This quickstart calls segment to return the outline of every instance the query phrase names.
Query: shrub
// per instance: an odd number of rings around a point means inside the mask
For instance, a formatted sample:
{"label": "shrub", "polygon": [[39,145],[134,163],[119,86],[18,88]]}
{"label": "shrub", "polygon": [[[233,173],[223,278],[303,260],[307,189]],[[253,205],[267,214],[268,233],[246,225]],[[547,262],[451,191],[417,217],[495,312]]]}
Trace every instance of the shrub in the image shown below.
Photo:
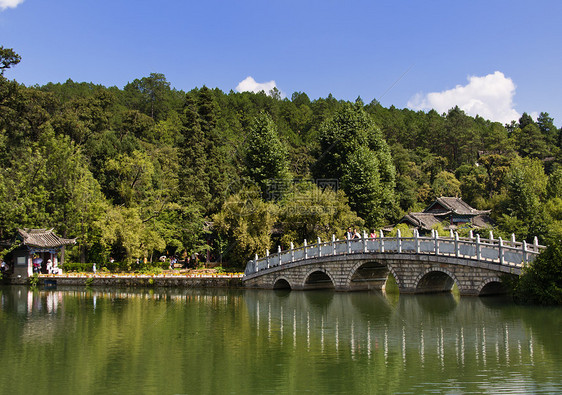
{"label": "shrub", "polygon": [[547,247],[528,267],[523,269],[523,273],[515,283],[514,288],[514,298],[517,303],[531,304],[558,305],[562,305],[562,245],[554,244]]}
{"label": "shrub", "polygon": [[28,278],[28,282],[30,287],[32,288],[36,288],[38,286],[39,282],[39,277],[38,273],[34,273],[31,277]]}

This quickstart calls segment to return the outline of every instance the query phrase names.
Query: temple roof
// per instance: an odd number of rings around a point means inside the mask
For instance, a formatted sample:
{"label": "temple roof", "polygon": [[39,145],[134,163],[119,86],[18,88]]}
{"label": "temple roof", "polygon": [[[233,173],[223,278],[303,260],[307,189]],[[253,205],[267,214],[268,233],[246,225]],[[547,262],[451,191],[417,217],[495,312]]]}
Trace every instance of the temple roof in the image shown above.
{"label": "temple roof", "polygon": [[430,205],[424,210],[424,214],[425,213],[443,214],[452,212],[458,215],[465,215],[474,216],[482,214],[489,214],[491,210],[478,210],[473,208],[465,202],[460,198],[456,197],[439,197]]}
{"label": "temple roof", "polygon": [[33,229],[26,228],[22,229],[18,229],[18,235],[22,240],[22,244],[32,247],[45,248],[54,248],[61,247],[65,245],[72,245],[76,243],[76,239],[68,239],[62,238],[53,233],[53,229]]}
{"label": "temple roof", "polygon": [[418,228],[425,229],[431,229],[433,225],[441,223],[442,220],[438,218],[432,213],[410,213],[405,215],[400,222],[408,222],[412,225]]}
{"label": "temple roof", "polygon": [[[466,218],[472,227],[477,228],[484,228],[493,226],[493,221],[489,216],[490,210],[478,210],[473,208],[461,199],[456,197],[439,197],[422,212],[407,213],[398,223],[406,222],[417,228],[425,230],[431,230],[434,225],[441,223],[452,216],[459,218]],[[451,220],[451,224],[444,229],[456,229],[458,225]]]}

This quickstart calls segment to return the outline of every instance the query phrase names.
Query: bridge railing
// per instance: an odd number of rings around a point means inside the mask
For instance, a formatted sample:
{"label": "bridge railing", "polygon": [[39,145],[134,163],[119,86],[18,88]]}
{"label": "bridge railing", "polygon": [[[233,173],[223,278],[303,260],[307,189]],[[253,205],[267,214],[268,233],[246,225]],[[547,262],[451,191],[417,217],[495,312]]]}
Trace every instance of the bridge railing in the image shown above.
{"label": "bridge railing", "polygon": [[278,253],[272,254],[267,250],[265,256],[260,258],[256,255],[254,260],[248,262],[245,271],[245,276],[264,270],[287,264],[328,256],[373,253],[421,254],[453,257],[514,267],[522,267],[531,262],[545,247],[538,244],[536,236],[533,244],[516,241],[513,234],[510,241],[505,241],[500,238],[494,239],[492,231],[489,238],[480,238],[480,235],[472,236],[472,231],[469,238],[462,238],[456,233],[451,232],[449,237],[440,237],[434,230],[431,237],[421,237],[415,229],[413,237],[402,237],[399,230],[396,237],[384,237],[383,232],[379,231],[379,237],[371,238],[364,234],[362,238],[338,240],[333,235],[331,241],[321,241],[319,237],[316,244],[309,245],[305,239],[302,246],[296,247],[291,243],[290,249],[283,251],[278,246]]}

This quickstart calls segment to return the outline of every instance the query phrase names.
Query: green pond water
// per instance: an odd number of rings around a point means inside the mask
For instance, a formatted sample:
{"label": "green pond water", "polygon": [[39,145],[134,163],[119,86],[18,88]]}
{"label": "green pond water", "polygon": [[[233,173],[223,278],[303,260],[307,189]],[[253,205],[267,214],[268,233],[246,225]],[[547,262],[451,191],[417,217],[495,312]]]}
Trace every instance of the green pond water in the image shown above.
{"label": "green pond water", "polygon": [[385,296],[378,293],[354,293],[187,289],[142,290],[83,288],[29,291],[26,287],[0,287],[0,392],[7,394],[172,394],[389,393],[411,394],[428,393],[562,393],[562,308],[521,307],[499,298],[455,297],[451,295]]}

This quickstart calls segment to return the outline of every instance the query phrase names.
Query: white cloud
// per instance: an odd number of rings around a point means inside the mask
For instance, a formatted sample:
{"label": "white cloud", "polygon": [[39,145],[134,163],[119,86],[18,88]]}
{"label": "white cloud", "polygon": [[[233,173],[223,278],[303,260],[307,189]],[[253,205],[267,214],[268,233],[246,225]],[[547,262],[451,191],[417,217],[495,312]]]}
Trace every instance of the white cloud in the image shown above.
{"label": "white cloud", "polygon": [[247,92],[245,91],[257,93],[263,91],[269,95],[271,90],[276,87],[276,82],[273,80],[268,82],[260,83],[256,82],[252,76],[248,76],[235,87],[238,92]]}
{"label": "white cloud", "polygon": [[512,80],[506,77],[502,72],[497,71],[482,77],[472,76],[468,76],[468,84],[464,86],[458,85],[452,89],[439,92],[433,92],[425,95],[418,94],[411,98],[407,105],[410,108],[417,110],[424,110],[434,109],[440,113],[446,112],[455,106],[458,106],[469,115],[474,116],[479,115],[483,118],[498,122],[507,123],[520,118],[520,114],[514,109],[513,99],[516,87]]}
{"label": "white cloud", "polygon": [[14,8],[18,6],[19,4],[23,3],[24,0],[0,0],[0,10],[2,11],[8,8]]}

